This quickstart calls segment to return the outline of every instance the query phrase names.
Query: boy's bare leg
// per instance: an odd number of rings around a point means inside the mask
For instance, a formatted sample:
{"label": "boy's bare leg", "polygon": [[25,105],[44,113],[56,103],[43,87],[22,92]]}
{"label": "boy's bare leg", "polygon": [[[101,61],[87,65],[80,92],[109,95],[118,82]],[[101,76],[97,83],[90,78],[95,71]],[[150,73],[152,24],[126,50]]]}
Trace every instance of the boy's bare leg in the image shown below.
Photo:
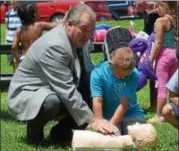
{"label": "boy's bare leg", "polygon": [[168,122],[174,127],[178,129],[179,129],[179,123],[177,119],[176,120],[176,116],[170,104],[166,104],[168,105],[165,105],[162,111],[163,115]]}
{"label": "boy's bare leg", "polygon": [[156,109],[157,103],[157,89],[155,87],[155,81],[151,80],[150,81],[150,104],[148,108],[151,109]]}

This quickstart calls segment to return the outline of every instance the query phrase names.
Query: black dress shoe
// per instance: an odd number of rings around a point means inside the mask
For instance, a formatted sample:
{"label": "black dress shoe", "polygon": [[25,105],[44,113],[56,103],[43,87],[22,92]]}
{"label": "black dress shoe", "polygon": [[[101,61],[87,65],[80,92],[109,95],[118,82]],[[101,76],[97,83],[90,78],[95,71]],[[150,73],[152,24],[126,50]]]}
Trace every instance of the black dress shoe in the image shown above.
{"label": "black dress shoe", "polygon": [[34,124],[28,121],[27,124],[27,143],[30,145],[36,145],[38,146],[43,144],[44,139],[44,135],[43,128],[36,127],[33,125]]}
{"label": "black dress shoe", "polygon": [[52,128],[50,132],[50,139],[53,144],[62,146],[66,146],[71,145],[73,133],[72,132],[72,125],[71,121],[68,120],[70,119],[63,119],[61,120],[60,120],[58,124],[53,127]]}

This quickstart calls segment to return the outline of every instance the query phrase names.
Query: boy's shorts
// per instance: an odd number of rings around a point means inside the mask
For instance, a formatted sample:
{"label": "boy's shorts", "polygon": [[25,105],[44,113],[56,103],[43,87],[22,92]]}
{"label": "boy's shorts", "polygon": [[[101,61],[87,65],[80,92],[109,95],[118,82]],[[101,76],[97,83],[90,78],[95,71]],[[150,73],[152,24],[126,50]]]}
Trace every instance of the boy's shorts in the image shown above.
{"label": "boy's shorts", "polygon": [[142,124],[146,123],[146,121],[143,116],[137,116],[133,117],[123,118],[118,125],[119,126],[117,126],[120,132],[120,135],[127,135],[128,133],[128,129],[126,128],[130,125],[132,125],[138,123]]}
{"label": "boy's shorts", "polygon": [[169,106],[170,104],[175,114],[177,120],[179,120],[179,106],[178,106],[174,103],[169,103]]}

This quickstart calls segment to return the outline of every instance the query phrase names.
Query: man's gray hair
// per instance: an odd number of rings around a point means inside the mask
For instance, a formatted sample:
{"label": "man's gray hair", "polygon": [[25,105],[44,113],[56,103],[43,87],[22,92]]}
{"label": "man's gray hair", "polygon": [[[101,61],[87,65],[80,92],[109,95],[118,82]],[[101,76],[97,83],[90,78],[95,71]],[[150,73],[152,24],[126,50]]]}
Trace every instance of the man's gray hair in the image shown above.
{"label": "man's gray hair", "polygon": [[92,8],[89,6],[85,4],[79,4],[73,7],[69,10],[66,19],[65,17],[65,22],[68,22],[70,19],[74,25],[77,25],[79,23],[81,15],[85,13],[87,13],[91,15],[92,19],[96,20],[96,15]]}

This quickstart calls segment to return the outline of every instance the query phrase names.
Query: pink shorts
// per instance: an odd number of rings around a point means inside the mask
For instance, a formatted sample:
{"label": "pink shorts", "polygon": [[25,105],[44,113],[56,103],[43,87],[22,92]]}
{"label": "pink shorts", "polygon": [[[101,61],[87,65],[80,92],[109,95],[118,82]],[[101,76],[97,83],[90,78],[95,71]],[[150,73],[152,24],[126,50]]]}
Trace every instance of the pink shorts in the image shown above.
{"label": "pink shorts", "polygon": [[167,96],[167,90],[166,85],[169,80],[174,73],[178,67],[178,62],[175,51],[177,51],[173,48],[167,48],[163,47],[160,52],[156,60],[156,75],[158,78],[158,86],[157,84],[158,89],[158,93],[157,97],[160,98],[166,98]]}

